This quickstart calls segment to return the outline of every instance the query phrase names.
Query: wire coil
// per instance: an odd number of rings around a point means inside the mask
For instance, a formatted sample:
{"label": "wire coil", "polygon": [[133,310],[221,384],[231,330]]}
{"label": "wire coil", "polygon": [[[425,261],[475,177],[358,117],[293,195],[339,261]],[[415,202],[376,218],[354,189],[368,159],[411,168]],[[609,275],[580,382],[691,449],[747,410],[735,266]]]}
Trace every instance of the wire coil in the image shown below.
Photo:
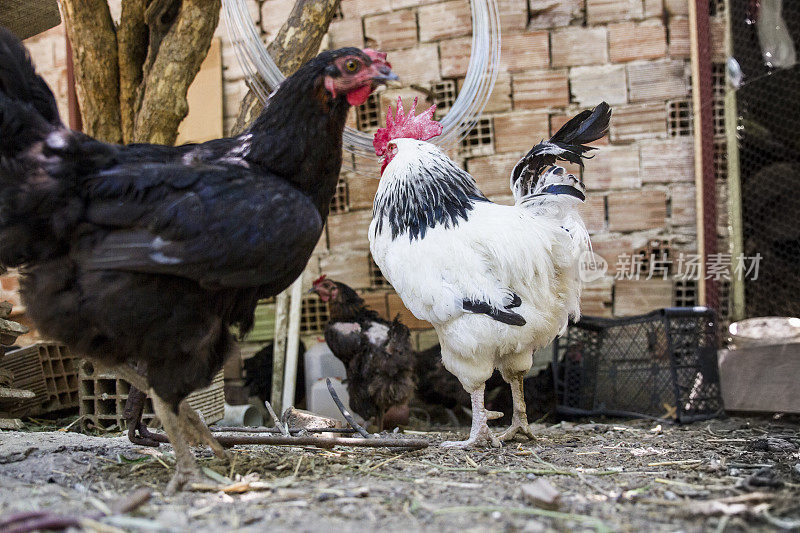
{"label": "wire coil", "polygon": [[[459,142],[472,130],[490,97],[498,74],[501,36],[496,0],[471,0],[472,18],[472,33],[471,56],[463,86],[450,110],[441,120],[443,133],[431,141],[444,148],[450,147]],[[267,51],[249,13],[245,0],[223,0],[226,21],[237,58],[253,90],[261,101],[266,103],[270,95],[285,78]],[[358,156],[375,160],[371,134],[347,127],[344,132],[343,143],[346,150]]]}

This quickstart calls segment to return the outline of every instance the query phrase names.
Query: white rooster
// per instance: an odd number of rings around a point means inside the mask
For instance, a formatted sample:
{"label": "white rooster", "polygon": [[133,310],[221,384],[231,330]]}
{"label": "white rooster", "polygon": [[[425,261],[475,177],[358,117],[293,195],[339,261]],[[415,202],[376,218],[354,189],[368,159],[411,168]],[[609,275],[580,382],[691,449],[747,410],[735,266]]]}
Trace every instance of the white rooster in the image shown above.
{"label": "white rooster", "polygon": [[[415,117],[413,108],[406,117],[400,100],[395,118],[389,109],[387,128],[377,131],[374,141],[376,153],[383,158],[381,181],[375,199],[369,237],[373,258],[410,311],[418,318],[432,323],[438,334],[444,366],[457,377],[472,399],[472,427],[467,441],[444,442],[442,446],[457,447],[495,446],[520,434],[534,437],[527,421],[523,392],[523,378],[531,366],[533,353],[564,331],[569,319],[579,318],[581,285],[578,269],[581,255],[590,249],[589,236],[576,208],[585,198],[585,189],[581,181],[554,164],[557,159],[578,163],[591,148],[585,145],[602,137],[607,132],[611,111],[605,102],[567,122],[549,141],[538,144],[513,168],[510,185],[516,201],[513,207],[490,202],[478,188],[473,177],[461,169],[436,146],[425,141],[441,133],[441,125],[431,119],[434,107]],[[496,367],[511,387],[514,407],[511,427],[497,437],[489,429],[486,421],[503,416],[484,407],[484,384]]]}

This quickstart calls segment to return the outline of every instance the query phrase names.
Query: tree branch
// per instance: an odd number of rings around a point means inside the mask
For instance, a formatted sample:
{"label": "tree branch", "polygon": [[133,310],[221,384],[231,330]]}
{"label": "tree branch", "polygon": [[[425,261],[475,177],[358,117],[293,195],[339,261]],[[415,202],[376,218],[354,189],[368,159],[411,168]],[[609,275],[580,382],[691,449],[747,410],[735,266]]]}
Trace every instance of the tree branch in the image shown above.
{"label": "tree branch", "polygon": [[[275,62],[282,72],[288,75],[295,72],[300,66],[315,56],[318,52],[323,38],[338,8],[340,0],[297,0],[289,17],[267,49]],[[246,95],[240,107],[240,111],[233,129],[234,133],[242,133],[257,117],[263,108],[263,104],[251,89]]]}
{"label": "tree branch", "polygon": [[144,20],[146,4],[145,0],[125,0],[122,4],[122,11],[117,32],[119,52],[120,108],[123,142],[128,143],[135,141],[133,134],[136,111],[137,92],[142,80],[143,67],[148,51],[148,30]]}
{"label": "tree branch", "polygon": [[[208,52],[213,34],[219,19],[221,0],[183,0],[176,17],[170,22],[169,0],[157,0],[149,7],[168,5],[166,10],[147,10],[145,17],[153,23],[150,27],[149,55],[145,62],[140,102],[141,106],[135,118],[133,138],[140,142],[173,144],[177,136],[177,128],[188,112],[186,93]],[[153,42],[154,26],[161,26],[155,33],[156,39],[164,27],[159,25],[169,23],[169,28],[158,42]]]}
{"label": "tree branch", "polygon": [[98,139],[108,142],[122,142],[122,134],[119,101],[119,75],[117,38],[109,8],[105,0],[60,0],[61,9],[66,23],[67,33],[72,45],[77,93],[85,132]]}

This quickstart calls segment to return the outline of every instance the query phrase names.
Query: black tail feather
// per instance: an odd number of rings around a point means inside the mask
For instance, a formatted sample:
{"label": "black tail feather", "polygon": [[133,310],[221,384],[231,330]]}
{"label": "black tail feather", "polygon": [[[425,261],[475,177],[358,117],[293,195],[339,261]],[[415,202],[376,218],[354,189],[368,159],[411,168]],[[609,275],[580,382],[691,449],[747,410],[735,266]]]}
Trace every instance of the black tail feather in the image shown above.
{"label": "black tail feather", "polygon": [[611,108],[607,103],[603,102],[591,110],[583,111],[568,121],[554,134],[550,140],[537,144],[519,161],[512,172],[511,181],[512,191],[531,191],[535,188],[536,182],[544,169],[554,164],[559,160],[574,163],[582,167],[586,152],[596,149],[586,145],[603,137],[608,130],[611,116]]}

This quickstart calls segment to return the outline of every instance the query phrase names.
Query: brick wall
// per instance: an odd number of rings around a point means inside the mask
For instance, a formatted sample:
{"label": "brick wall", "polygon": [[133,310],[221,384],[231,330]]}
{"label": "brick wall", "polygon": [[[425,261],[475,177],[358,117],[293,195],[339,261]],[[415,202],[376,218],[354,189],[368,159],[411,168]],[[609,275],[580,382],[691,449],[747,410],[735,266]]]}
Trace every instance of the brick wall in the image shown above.
{"label": "brick wall", "polygon": [[[583,308],[593,315],[629,314],[648,311],[651,307],[673,304],[673,293],[660,284],[615,279],[618,256],[645,250],[653,239],[665,242],[673,254],[694,252],[696,245],[690,87],[688,0],[498,0],[503,35],[501,69],[494,91],[477,128],[453,154],[494,201],[510,202],[506,177],[521,154],[552,133],[571,116],[606,99],[615,108],[609,138],[598,143],[602,149],[581,173],[590,193],[583,212],[598,251],[610,264],[609,274],[586,288]],[[471,34],[469,0],[342,0],[340,12],[333,22],[322,47],[375,46],[386,50],[394,67],[408,85],[422,86],[423,92],[408,88],[372,99],[348,121],[351,126],[372,132],[382,121],[386,103],[400,94],[406,99],[431,93],[441,109],[447,109],[462,85],[469,61]],[[397,299],[372,268],[365,233],[377,181],[345,168],[331,221],[308,268],[314,276],[325,270],[350,283],[376,301],[386,302],[386,312],[400,312]],[[28,40],[37,63],[57,94],[62,113],[66,114],[66,93],[62,27]],[[224,112],[226,132],[230,130],[247,87],[223,20],[217,32],[223,47]],[[265,42],[272,39],[290,12],[295,0],[248,0],[249,11]],[[715,31],[714,59],[721,60],[721,31]],[[357,168],[375,168],[371,162],[358,160]],[[712,21],[718,30],[723,27],[719,18]],[[427,327],[415,321],[412,327]]]}
{"label": "brick wall", "polygon": [[[615,108],[609,138],[598,143],[600,150],[581,173],[590,193],[582,212],[602,256],[609,262],[609,275],[587,286],[583,306],[588,314],[609,316],[631,314],[673,304],[672,283],[615,279],[619,258],[645,250],[652,239],[662,240],[673,254],[694,252],[695,243],[693,143],[690,128],[670,126],[670,117],[687,109],[683,102],[691,102],[687,0],[565,0],[557,2],[502,0],[498,2],[502,24],[502,69],[492,97],[478,126],[455,153],[457,161],[473,174],[484,192],[495,201],[510,203],[507,176],[519,157],[535,143],[555,132],[569,117],[606,99]],[[468,66],[471,41],[469,1],[397,0],[342,0],[342,14],[332,25],[327,46],[376,45],[387,51],[392,64],[408,86],[412,83],[434,91],[444,82],[460,89]],[[390,288],[381,288],[370,275],[366,230],[375,183],[349,170],[341,173],[348,190],[348,206],[331,217],[326,241],[314,266],[343,278],[371,296],[387,293],[390,313],[398,306]],[[406,89],[385,94],[372,104],[376,112],[362,111],[356,124],[364,131],[372,131],[380,124],[386,103],[401,95],[406,100],[425,94]],[[284,0],[268,0],[262,4],[262,21],[273,5],[276,14]],[[435,101],[446,108],[451,102],[445,96]],[[582,171],[572,164],[571,172]]]}

